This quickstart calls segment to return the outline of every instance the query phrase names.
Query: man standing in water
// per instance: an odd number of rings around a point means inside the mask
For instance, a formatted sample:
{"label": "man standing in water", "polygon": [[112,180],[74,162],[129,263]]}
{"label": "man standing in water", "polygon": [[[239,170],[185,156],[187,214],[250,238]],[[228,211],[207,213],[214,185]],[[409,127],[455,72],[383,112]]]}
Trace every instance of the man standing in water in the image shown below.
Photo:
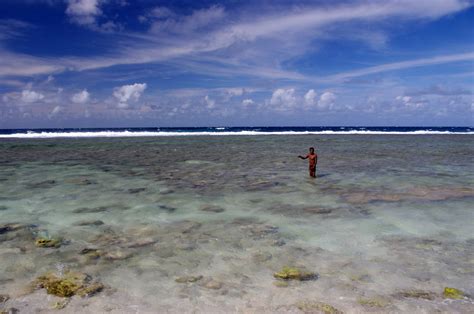
{"label": "man standing in water", "polygon": [[313,147],[310,147],[309,150],[309,154],[308,154],[305,156],[304,157],[300,155],[298,157],[302,159],[309,159],[309,173],[311,177],[316,178],[316,168],[318,157]]}

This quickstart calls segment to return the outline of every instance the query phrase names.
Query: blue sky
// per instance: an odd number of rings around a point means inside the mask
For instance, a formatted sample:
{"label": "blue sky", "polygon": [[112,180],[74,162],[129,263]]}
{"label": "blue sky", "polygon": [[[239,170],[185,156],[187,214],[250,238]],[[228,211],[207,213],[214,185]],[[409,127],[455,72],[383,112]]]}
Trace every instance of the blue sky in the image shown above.
{"label": "blue sky", "polygon": [[1,0],[0,8],[0,128],[71,127],[208,126],[342,125],[441,126],[474,126],[474,0],[302,1],[201,1],[183,0],[165,1],[141,0]]}

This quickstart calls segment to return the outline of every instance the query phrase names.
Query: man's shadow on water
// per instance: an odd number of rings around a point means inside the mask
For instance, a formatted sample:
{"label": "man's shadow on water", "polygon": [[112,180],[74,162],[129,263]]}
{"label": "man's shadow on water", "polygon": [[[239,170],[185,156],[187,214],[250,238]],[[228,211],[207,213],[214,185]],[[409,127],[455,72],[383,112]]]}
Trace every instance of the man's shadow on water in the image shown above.
{"label": "man's shadow on water", "polygon": [[329,176],[329,174],[325,173],[327,174],[318,174],[317,173],[316,178],[319,178]]}

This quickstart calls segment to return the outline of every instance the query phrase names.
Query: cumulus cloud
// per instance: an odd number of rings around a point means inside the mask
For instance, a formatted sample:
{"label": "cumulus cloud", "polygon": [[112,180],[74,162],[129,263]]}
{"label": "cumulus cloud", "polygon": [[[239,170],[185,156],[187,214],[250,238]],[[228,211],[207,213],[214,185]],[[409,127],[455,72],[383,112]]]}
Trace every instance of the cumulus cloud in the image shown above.
{"label": "cumulus cloud", "polygon": [[424,107],[426,103],[426,101],[420,100],[415,100],[413,97],[409,96],[401,96],[401,95],[396,97],[396,100],[400,101],[406,108],[411,109],[419,109]]}
{"label": "cumulus cloud", "polygon": [[88,102],[90,97],[90,93],[85,89],[84,90],[73,95],[72,94],[71,101],[74,103],[79,104],[83,104]]}
{"label": "cumulus cloud", "polygon": [[23,90],[21,96],[21,101],[25,103],[34,103],[42,100],[46,97],[42,94],[31,90]]}
{"label": "cumulus cloud", "polygon": [[318,102],[318,107],[322,109],[331,109],[336,99],[337,98],[335,94],[331,92],[324,92],[320,97],[319,101]]}
{"label": "cumulus cloud", "polygon": [[97,16],[102,14],[100,7],[101,0],[68,0],[68,5],[66,10],[66,14],[68,14],[72,21],[80,25],[91,25],[95,24]]}
{"label": "cumulus cloud", "polygon": [[120,87],[115,88],[113,95],[119,102],[118,105],[119,108],[128,108],[129,101],[134,101],[134,102],[138,101],[141,96],[147,87],[147,83],[137,83],[130,85],[124,85]]}
{"label": "cumulus cloud", "polygon": [[282,89],[284,88],[279,88],[273,92],[272,96],[270,100],[270,105],[272,105],[274,109],[279,110],[285,110],[290,108],[296,105],[297,99],[295,95],[295,90],[294,88]]}
{"label": "cumulus cloud", "polygon": [[252,99],[245,99],[242,101],[242,105],[246,107],[251,105],[255,103],[254,102]]}
{"label": "cumulus cloud", "polygon": [[314,89],[310,89],[304,96],[304,101],[307,106],[312,106],[316,104],[317,102],[317,94]]}

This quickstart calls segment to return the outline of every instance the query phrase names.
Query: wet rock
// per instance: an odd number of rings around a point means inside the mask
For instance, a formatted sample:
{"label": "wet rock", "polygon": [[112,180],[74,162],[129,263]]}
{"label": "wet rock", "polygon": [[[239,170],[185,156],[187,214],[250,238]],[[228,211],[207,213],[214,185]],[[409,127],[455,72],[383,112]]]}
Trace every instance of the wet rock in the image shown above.
{"label": "wet rock", "polygon": [[11,307],[13,308],[9,308],[5,310],[1,310],[0,313],[1,314],[15,314],[19,313],[19,310],[15,308]]}
{"label": "wet rock", "polygon": [[100,291],[105,287],[99,282],[92,282],[92,278],[86,274],[77,272],[67,271],[62,277],[58,276],[52,273],[48,273],[37,278],[32,284],[37,288],[44,288],[48,294],[50,294],[61,297],[70,297],[74,295],[78,295],[83,297],[92,295]]}
{"label": "wet rock", "polygon": [[48,248],[59,248],[61,245],[62,244],[62,240],[60,239],[42,238],[38,238],[35,240],[35,244],[37,247]]}
{"label": "wet rock", "polygon": [[406,290],[398,292],[394,295],[398,297],[409,298],[413,298],[429,300],[433,300],[437,297],[436,293],[430,292],[431,291],[415,290]]}
{"label": "wet rock", "polygon": [[202,279],[204,277],[201,275],[197,276],[181,276],[176,278],[175,281],[175,282],[180,283],[193,283],[198,281]]}
{"label": "wet rock", "polygon": [[318,275],[316,273],[303,270],[303,269],[292,267],[284,266],[280,272],[274,273],[274,277],[278,279],[291,280],[300,280],[298,281],[314,280],[318,279]]}
{"label": "wet rock", "polygon": [[99,226],[104,224],[104,222],[100,220],[86,220],[84,221],[80,221],[73,224],[75,226]]}
{"label": "wet rock", "polygon": [[296,302],[296,307],[300,310],[305,313],[315,313],[334,314],[342,314],[344,313],[331,305],[325,303],[313,301],[301,301],[297,303]]}
{"label": "wet rock", "polygon": [[9,296],[5,294],[0,294],[0,304],[3,303],[5,303],[8,299],[9,301]]}
{"label": "wet rock", "polygon": [[446,298],[451,299],[462,299],[466,296],[464,292],[455,288],[447,287],[445,287],[443,292],[443,296]]}
{"label": "wet rock", "polygon": [[128,193],[133,194],[138,194],[138,193],[146,191],[146,188],[130,188],[132,189],[128,189]]}
{"label": "wet rock", "polygon": [[205,212],[220,213],[225,211],[225,209],[221,207],[213,205],[205,205],[201,207],[200,210]]}

